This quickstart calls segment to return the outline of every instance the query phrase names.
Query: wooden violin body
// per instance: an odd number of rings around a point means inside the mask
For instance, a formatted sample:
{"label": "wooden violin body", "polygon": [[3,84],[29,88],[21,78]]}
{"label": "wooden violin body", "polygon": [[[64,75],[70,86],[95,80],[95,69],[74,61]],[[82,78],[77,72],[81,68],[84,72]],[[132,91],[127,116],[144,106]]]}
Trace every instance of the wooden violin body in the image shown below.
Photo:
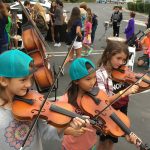
{"label": "wooden violin body", "polygon": [[54,79],[54,77],[53,73],[51,69],[51,66],[49,69],[50,64],[47,62],[45,54],[45,49],[44,49],[42,44],[40,40],[37,38],[36,33],[34,29],[31,25],[26,25],[28,26],[23,27],[23,30],[22,37],[25,50],[25,52],[33,58],[35,67],[37,67],[38,68],[36,72],[34,74],[35,81],[38,89],[40,91],[44,91],[50,88],[53,83]]}
{"label": "wooden violin body", "polygon": [[[23,97],[16,97],[14,100],[12,107],[12,111],[14,116],[17,120],[21,120],[23,121],[28,120],[32,121],[37,115],[44,99],[43,95],[33,90],[31,90]],[[40,117],[41,118],[47,121],[48,124],[51,124],[57,127],[62,127],[66,126],[70,122],[72,118],[71,118],[67,116],[56,112],[51,110],[54,103],[54,105],[72,112],[74,112],[74,107],[71,105],[67,103],[59,102],[55,102],[55,103],[48,101],[47,100],[41,112]]]}
{"label": "wooden violin body", "polygon": [[[75,109],[71,104],[63,102],[58,102],[60,101],[54,102],[46,101],[43,107],[42,108],[40,115],[39,113],[39,118],[41,118],[47,121],[47,123],[57,127],[65,127],[69,124],[72,119],[73,118],[78,117],[84,120],[87,118],[81,116],[81,115],[75,113]],[[23,97],[15,97],[15,98],[12,105],[12,112],[15,118],[20,121],[27,121],[25,120],[31,121],[38,116],[38,114],[42,105],[43,105],[44,97],[43,95],[33,90],[31,90]],[[89,119],[89,122],[93,125],[97,123],[93,120]]]}
{"label": "wooden violin body", "polygon": [[[113,121],[111,117],[115,115],[119,118],[120,118],[123,123],[129,128],[130,128],[130,121],[128,117],[125,114],[118,110],[119,111],[115,110],[112,106],[109,107],[103,112],[99,115],[97,114],[100,112],[108,105],[108,97],[106,93],[101,90],[100,90],[97,95],[93,97],[93,96],[86,94],[83,96],[80,102],[81,104],[81,108],[86,115],[89,115],[93,120],[97,115],[97,118],[101,119],[103,123],[102,127],[102,131],[104,134],[108,134],[113,136],[115,137],[119,137],[124,135],[125,134],[122,130],[117,124],[117,123]],[[95,100],[92,99],[94,98]]]}
{"label": "wooden violin body", "polygon": [[[112,76],[113,80],[117,81],[118,82],[126,82],[130,84],[132,84],[136,82],[141,76],[133,72],[126,66],[122,66],[122,67],[118,69],[114,69],[112,73]],[[150,88],[150,77],[147,75],[145,75],[143,79],[138,84],[140,88],[140,90],[145,90]]]}
{"label": "wooden violin body", "polygon": [[46,58],[46,50],[50,49],[48,44],[46,43],[44,38],[43,36],[37,27],[35,23],[32,19],[28,12],[27,12],[25,8],[20,1],[21,0],[18,0],[19,3],[22,9],[28,20],[28,23],[24,24],[22,27],[22,35],[23,43],[25,50],[25,52],[29,55],[34,59],[34,63],[37,68],[40,68],[40,71],[34,73],[35,82],[37,86],[38,91],[41,92],[46,91],[44,90],[49,90],[52,85],[54,81],[54,76],[51,68]]}
{"label": "wooden violin body", "polygon": [[[128,117],[120,111],[118,110],[113,109],[111,106],[108,106],[108,97],[106,93],[96,87],[90,92],[87,92],[82,98],[80,101],[80,108],[81,108],[85,115],[89,115],[91,119],[96,121],[98,119],[99,121],[100,119],[102,123],[101,126],[101,130],[104,135],[108,135],[107,134],[115,137],[119,137],[125,135],[130,135],[133,133],[130,129],[130,121]],[[141,139],[137,136],[136,139],[136,146],[137,144],[140,148],[140,150],[150,150],[150,149],[147,144],[144,145]]]}

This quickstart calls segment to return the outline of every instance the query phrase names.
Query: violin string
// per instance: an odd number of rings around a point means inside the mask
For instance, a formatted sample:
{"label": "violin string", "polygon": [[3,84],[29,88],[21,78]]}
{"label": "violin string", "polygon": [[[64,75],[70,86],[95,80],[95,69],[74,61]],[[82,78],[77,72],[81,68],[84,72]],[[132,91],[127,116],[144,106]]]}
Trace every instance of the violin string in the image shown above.
{"label": "violin string", "polygon": [[149,71],[145,72],[141,77],[142,78],[140,78],[134,83],[129,86],[127,86],[129,87],[125,89],[122,94],[119,95],[115,100],[110,103],[100,111],[99,112],[98,114],[94,116],[94,119],[97,119],[99,116],[101,114],[109,107],[119,100],[120,98],[120,96],[121,98],[123,94],[132,87],[137,84],[138,85],[142,80],[146,74],[148,74]]}
{"label": "violin string", "polygon": [[59,72],[58,72],[54,81],[51,87],[48,92],[48,93],[45,97],[45,98],[42,102],[41,107],[39,109],[38,113],[31,126],[26,136],[20,149],[18,150],[23,150],[23,148],[26,142],[29,137],[30,134],[38,120],[40,116],[40,114],[42,110],[42,108],[43,108],[46,101],[51,94],[59,77],[62,69],[64,66],[65,62],[68,57],[70,53],[73,48],[74,43],[77,39],[78,35],[76,35],[76,36],[72,43],[70,47],[70,49],[67,54],[60,68]]}

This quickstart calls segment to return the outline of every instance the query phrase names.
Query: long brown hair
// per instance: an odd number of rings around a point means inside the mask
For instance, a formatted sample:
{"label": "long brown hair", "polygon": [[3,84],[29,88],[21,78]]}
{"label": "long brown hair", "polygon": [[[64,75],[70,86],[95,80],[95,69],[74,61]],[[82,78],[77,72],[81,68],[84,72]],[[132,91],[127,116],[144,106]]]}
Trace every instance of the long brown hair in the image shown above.
{"label": "long brown hair", "polygon": [[[0,77],[0,93],[4,92],[6,89],[6,87],[1,84],[1,80],[4,80],[4,78],[7,78],[5,79],[10,80],[10,78],[5,77]],[[5,99],[3,104],[0,106],[2,106],[6,105],[9,101],[8,99]],[[0,96],[1,98],[1,93]]]}
{"label": "long brown hair", "polygon": [[119,53],[123,52],[125,53],[127,57],[126,58],[125,64],[126,64],[129,58],[128,44],[127,46],[127,44],[123,42],[114,41],[110,41],[106,43],[108,44],[107,45],[100,60],[98,62],[98,67],[102,66],[100,65],[108,66],[106,67],[110,66],[110,61],[112,57],[113,56]]}
{"label": "long brown hair", "polygon": [[69,32],[72,26],[74,21],[78,19],[81,19],[80,9],[78,7],[74,7],[72,10],[70,18],[68,22],[68,30]]}
{"label": "long brown hair", "polygon": [[0,19],[4,18],[3,17],[3,16],[8,17],[8,12],[6,6],[3,2],[0,2]]}

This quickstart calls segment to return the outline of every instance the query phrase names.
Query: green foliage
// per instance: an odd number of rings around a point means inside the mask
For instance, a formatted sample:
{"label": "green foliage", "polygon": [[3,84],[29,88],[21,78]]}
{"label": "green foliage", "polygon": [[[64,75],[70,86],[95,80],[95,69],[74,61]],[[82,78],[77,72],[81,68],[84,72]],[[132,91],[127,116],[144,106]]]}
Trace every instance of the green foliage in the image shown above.
{"label": "green foliage", "polygon": [[131,2],[127,3],[127,5],[128,9],[132,11],[136,11],[136,4],[132,2]]}
{"label": "green foliage", "polygon": [[144,3],[139,2],[137,3],[136,4],[136,10],[141,13],[144,13]]}
{"label": "green foliage", "polygon": [[142,3],[142,0],[136,0],[136,3]]}
{"label": "green foliage", "polygon": [[144,8],[144,12],[148,14],[149,14],[150,10],[150,3],[145,3]]}
{"label": "green foliage", "polygon": [[145,5],[142,1],[141,3],[141,0],[137,0],[137,2],[135,3],[131,2],[127,3],[127,8],[132,11],[136,11],[142,13],[149,13],[150,9],[150,3],[145,3]]}

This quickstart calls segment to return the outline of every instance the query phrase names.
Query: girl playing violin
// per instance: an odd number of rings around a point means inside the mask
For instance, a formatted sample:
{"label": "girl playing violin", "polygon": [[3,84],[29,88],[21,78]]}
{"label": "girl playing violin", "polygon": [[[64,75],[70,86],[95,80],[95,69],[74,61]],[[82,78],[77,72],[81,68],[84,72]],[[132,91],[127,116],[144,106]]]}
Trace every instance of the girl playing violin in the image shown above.
{"label": "girl playing violin", "polygon": [[[70,77],[72,81],[71,82],[68,89],[66,94],[61,97],[60,100],[63,101],[70,103],[75,107],[77,113],[81,113],[83,112],[79,109],[80,105],[80,100],[86,92],[91,91],[91,89],[95,86],[96,80],[96,74],[95,65],[89,60],[85,58],[76,58],[72,63],[69,70]],[[71,127],[68,127],[65,131],[65,135],[63,139],[63,149],[66,150],[91,150],[94,146],[95,148],[96,140],[97,138],[95,129],[90,126],[88,127],[90,128],[86,128],[82,127],[80,130],[76,130]],[[136,143],[135,142],[134,134],[133,136],[127,137],[132,143]],[[137,89],[135,87],[131,89],[133,90]],[[105,150],[107,149],[102,149]]]}
{"label": "girl playing violin", "polygon": [[[66,94],[59,99],[62,101],[64,101],[69,103],[75,106],[76,112],[82,114],[81,110],[79,108],[80,103],[79,100],[81,99],[85,92],[89,91],[92,89],[96,82],[96,77],[95,66],[90,60],[83,58],[78,58],[74,60],[70,67],[69,72],[71,80],[72,80],[70,84]],[[91,150],[92,148],[96,143],[97,138],[96,135],[96,130],[90,126],[89,128],[82,127],[80,130],[73,129],[72,127],[68,127],[65,131],[65,135],[63,139],[63,149],[66,150]]]}
{"label": "girl playing violin", "polygon": [[[110,96],[109,99],[110,102],[114,101],[118,96],[122,94],[125,89],[127,88],[128,84],[126,83],[119,83],[113,80],[111,75],[113,70],[113,69],[117,69],[123,65],[124,65],[127,63],[129,56],[128,46],[125,43],[121,42],[109,41],[107,44],[107,46],[103,54],[101,59],[99,60],[98,65],[99,69],[96,71],[97,83],[99,88],[103,90]],[[112,105],[116,110],[119,110],[126,114],[127,114],[127,111],[129,99],[128,95],[129,95],[138,91],[138,87],[139,86],[135,85],[133,86],[123,94],[121,99]],[[109,136],[100,136],[100,140],[99,149],[97,150],[112,150],[113,148],[113,144],[118,142],[118,138],[114,138],[114,137],[107,135]]]}
{"label": "girl playing violin", "polygon": [[[32,58],[24,53],[18,50],[11,50],[6,52],[5,52],[0,55],[0,111],[0,140],[0,145],[2,150],[18,150],[22,145],[22,144],[31,125],[31,122],[27,121],[21,121],[15,120],[15,119],[12,114],[12,106],[13,100],[15,95],[20,96],[24,96],[27,92],[30,87],[31,87],[32,83],[33,72],[35,71]],[[61,148],[61,140],[63,136],[63,134],[64,128],[58,129],[52,126],[48,125],[46,121],[41,119],[39,119],[36,125],[30,135],[25,145],[25,149],[28,150],[46,150],[46,147],[50,147],[50,149],[56,150],[60,150]],[[70,123],[70,127],[76,129],[85,125],[85,121],[82,121],[84,120],[78,118],[74,118],[72,122]]]}

